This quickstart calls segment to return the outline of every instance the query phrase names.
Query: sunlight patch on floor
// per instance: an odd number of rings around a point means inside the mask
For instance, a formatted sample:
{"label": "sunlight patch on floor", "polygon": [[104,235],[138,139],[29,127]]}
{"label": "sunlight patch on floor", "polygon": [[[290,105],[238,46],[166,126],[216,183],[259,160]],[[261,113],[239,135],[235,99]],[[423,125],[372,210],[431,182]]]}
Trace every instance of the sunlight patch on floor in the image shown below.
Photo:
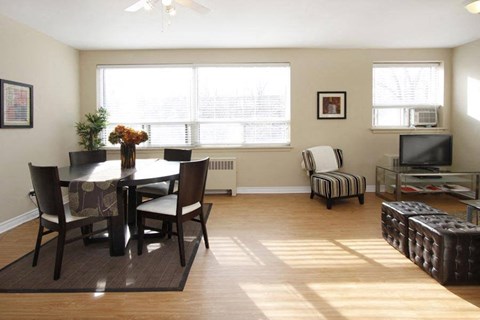
{"label": "sunlight patch on floor", "polygon": [[[430,283],[408,282],[400,282],[396,283],[376,281],[370,282],[343,282],[339,281],[328,283],[312,283],[307,285],[320,298],[346,318],[354,317],[384,319],[393,317],[398,318],[406,317],[411,318],[418,318],[431,317],[433,312],[441,319],[457,319],[458,314],[452,309],[454,305],[457,312],[462,312],[462,316],[467,315],[478,316],[479,312],[477,307],[461,299],[444,287],[433,287]],[[418,299],[421,299],[423,307],[419,307]],[[418,292],[418,296],[412,295],[412,291]]]}
{"label": "sunlight patch on floor", "polygon": [[250,283],[244,283],[239,285],[247,295],[269,320],[284,319],[327,319],[307,300],[290,284],[272,284]]}
{"label": "sunlight patch on floor", "polygon": [[411,261],[391,246],[383,239],[350,239],[346,240],[335,240],[339,245],[344,247],[347,251],[354,252],[359,257],[387,267],[398,267],[407,265],[411,265]]}
{"label": "sunlight patch on floor", "polygon": [[229,266],[261,266],[265,265],[260,258],[245,245],[239,238],[235,237],[212,237],[208,239],[212,248],[216,248],[212,252],[219,264]]}
{"label": "sunlight patch on floor", "polygon": [[350,267],[355,266],[364,265],[368,263],[365,259],[360,258],[353,252],[346,250],[331,240],[276,240],[272,241],[260,241],[264,246],[287,265],[293,268],[326,268],[330,267],[335,268],[346,266]]}
{"label": "sunlight patch on floor", "polygon": [[150,243],[146,245],[147,251],[149,253],[159,249],[164,245],[162,244],[158,242],[159,243]]}

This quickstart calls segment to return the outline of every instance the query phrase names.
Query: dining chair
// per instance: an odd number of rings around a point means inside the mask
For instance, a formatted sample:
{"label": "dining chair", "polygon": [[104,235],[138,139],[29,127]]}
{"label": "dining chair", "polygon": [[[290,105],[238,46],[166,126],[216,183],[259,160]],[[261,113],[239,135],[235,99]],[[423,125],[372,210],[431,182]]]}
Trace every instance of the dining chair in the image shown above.
{"label": "dining chair", "polygon": [[[170,194],[176,191],[178,187],[178,183],[174,181],[161,181],[163,182],[153,183],[137,187],[136,191],[137,193],[137,205],[142,202],[144,197],[147,198],[156,198]],[[191,159],[192,150],[184,149],[168,149],[168,148],[164,150],[164,160],[171,161],[190,161]]]}
{"label": "dining chair", "polygon": [[74,166],[93,163],[104,162],[107,160],[106,150],[94,150],[92,151],[75,151],[69,152],[70,166]]}
{"label": "dining chair", "polygon": [[[106,150],[90,150],[88,151],[75,151],[69,152],[69,158],[71,166],[76,166],[95,163],[104,162],[107,160],[107,155]],[[93,227],[92,225],[90,225],[81,227],[83,234],[87,234],[91,232]],[[85,237],[83,240],[86,246],[92,239]],[[125,189],[125,195],[123,196],[127,197],[127,189]]]}
{"label": "dining chair", "polygon": [[[66,244],[110,230],[110,219],[107,217],[80,217],[72,216],[69,205],[63,204],[63,200],[58,172],[58,168],[54,166],[36,166],[28,163],[33,187],[37,202],[39,214],[39,226],[32,266],[36,267],[41,247],[42,237],[53,232],[58,232],[54,273],[54,280],[58,280],[60,277],[64,248]],[[71,230],[91,225],[107,219],[107,227],[81,235],[66,239],[67,232]]]}
{"label": "dining chair", "polygon": [[181,265],[185,267],[185,253],[184,242],[183,223],[189,221],[193,221],[201,223],[202,231],[205,245],[208,250],[209,245],[205,219],[203,212],[203,201],[208,170],[209,158],[200,160],[180,163],[180,174],[178,190],[178,194],[171,194],[148,201],[141,204],[137,207],[138,235],[138,244],[137,251],[138,255],[142,255],[144,240],[144,233],[146,228],[155,231],[163,231],[154,227],[145,225],[147,219],[161,220],[176,225],[176,232],[173,232],[170,226],[168,231],[169,237],[173,234],[178,236],[178,241]]}

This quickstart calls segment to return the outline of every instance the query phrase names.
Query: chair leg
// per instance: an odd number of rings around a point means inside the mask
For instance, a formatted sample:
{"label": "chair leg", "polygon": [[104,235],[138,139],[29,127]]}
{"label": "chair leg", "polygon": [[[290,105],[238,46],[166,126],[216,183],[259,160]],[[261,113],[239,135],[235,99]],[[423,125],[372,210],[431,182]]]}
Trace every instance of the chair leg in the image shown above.
{"label": "chair leg", "polygon": [[66,234],[65,230],[60,230],[58,234],[57,242],[56,255],[54,273],[54,280],[58,280],[60,277],[62,262],[63,258],[63,254],[65,243]]}
{"label": "chair leg", "polygon": [[112,221],[112,217],[110,217],[107,219],[107,223],[108,239],[110,251],[112,249],[113,245],[113,236],[112,238],[113,230]]}
{"label": "chair leg", "polygon": [[172,222],[168,221],[164,222],[167,224],[167,229],[168,239],[171,239],[172,237],[173,230],[172,229],[173,225],[172,227]]}
{"label": "chair leg", "polygon": [[327,209],[329,209],[329,211],[332,207],[333,203],[333,199],[331,198],[327,198]]}
{"label": "chair leg", "polygon": [[137,227],[137,255],[142,255],[143,251],[144,235],[144,230],[145,218],[143,215],[139,214]]}
{"label": "chair leg", "polygon": [[200,216],[200,220],[202,228],[203,236],[206,248],[209,249],[209,244],[207,230],[204,216],[202,211],[202,213],[198,216]]}
{"label": "chair leg", "polygon": [[362,194],[358,196],[359,203],[363,205],[364,203],[364,194]]}
{"label": "chair leg", "polygon": [[37,238],[35,246],[35,248],[32,266],[34,267],[37,265],[39,253],[40,252],[42,236],[43,236],[44,227],[39,222],[39,226]]}
{"label": "chair leg", "polygon": [[177,221],[177,233],[179,248],[180,258],[181,266],[185,266],[186,265],[185,258],[184,237],[183,230],[183,226],[182,221]]}
{"label": "chair leg", "polygon": [[310,199],[313,199],[314,195],[314,193],[312,189],[310,196]]}
{"label": "chair leg", "polygon": [[[92,233],[93,229],[93,224],[89,224],[91,225],[83,226],[81,227],[81,231],[82,235],[88,235],[86,234]],[[84,245],[87,246],[89,243],[90,242],[88,237],[84,237],[83,240]]]}

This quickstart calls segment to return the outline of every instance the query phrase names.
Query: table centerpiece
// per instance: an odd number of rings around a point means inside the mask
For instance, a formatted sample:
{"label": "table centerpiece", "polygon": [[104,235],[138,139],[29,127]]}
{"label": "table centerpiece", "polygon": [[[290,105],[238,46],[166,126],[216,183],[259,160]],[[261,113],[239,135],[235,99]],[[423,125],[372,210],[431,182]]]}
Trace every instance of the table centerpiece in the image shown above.
{"label": "table centerpiece", "polygon": [[120,143],[121,167],[122,169],[135,168],[136,152],[136,145],[137,145],[148,140],[148,135],[145,131],[139,130],[138,131],[128,127],[121,125],[117,125],[113,131],[110,134],[108,139],[110,143],[115,144]]}

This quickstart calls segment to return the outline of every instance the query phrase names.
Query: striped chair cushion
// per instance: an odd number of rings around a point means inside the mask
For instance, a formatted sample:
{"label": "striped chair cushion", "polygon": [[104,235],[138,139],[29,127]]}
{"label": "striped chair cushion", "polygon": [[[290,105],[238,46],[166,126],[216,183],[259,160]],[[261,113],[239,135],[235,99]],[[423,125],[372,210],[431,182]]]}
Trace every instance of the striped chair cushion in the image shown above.
{"label": "striped chair cushion", "polygon": [[312,191],[327,198],[333,198],[353,196],[363,194],[366,188],[366,181],[365,177],[337,171],[324,173],[315,173],[311,175],[311,179]]}

